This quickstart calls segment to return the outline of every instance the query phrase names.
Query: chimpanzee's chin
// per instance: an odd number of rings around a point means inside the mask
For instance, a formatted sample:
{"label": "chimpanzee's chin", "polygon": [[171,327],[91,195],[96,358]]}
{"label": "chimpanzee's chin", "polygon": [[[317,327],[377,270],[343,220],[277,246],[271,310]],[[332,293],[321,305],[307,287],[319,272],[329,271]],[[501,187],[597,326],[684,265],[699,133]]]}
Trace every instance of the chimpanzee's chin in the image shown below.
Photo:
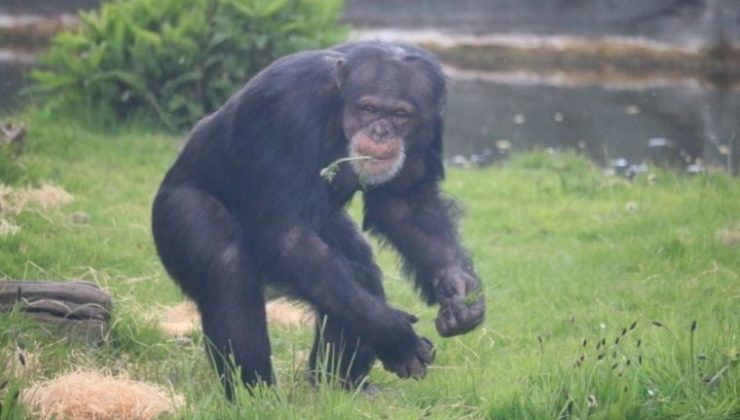
{"label": "chimpanzee's chin", "polygon": [[405,155],[402,151],[399,155],[391,159],[381,159],[359,160],[353,162],[353,168],[360,180],[361,184],[368,186],[376,186],[389,181],[395,177],[400,171],[403,166]]}

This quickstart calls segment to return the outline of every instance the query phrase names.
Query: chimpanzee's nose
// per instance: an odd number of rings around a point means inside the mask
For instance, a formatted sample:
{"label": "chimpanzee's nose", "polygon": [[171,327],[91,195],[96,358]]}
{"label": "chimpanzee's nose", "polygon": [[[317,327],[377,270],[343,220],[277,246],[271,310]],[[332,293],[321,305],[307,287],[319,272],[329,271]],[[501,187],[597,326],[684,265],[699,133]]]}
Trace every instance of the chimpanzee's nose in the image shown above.
{"label": "chimpanzee's nose", "polygon": [[388,136],[390,131],[387,125],[382,122],[383,121],[379,121],[374,123],[370,127],[370,133],[372,137],[376,140],[383,140]]}

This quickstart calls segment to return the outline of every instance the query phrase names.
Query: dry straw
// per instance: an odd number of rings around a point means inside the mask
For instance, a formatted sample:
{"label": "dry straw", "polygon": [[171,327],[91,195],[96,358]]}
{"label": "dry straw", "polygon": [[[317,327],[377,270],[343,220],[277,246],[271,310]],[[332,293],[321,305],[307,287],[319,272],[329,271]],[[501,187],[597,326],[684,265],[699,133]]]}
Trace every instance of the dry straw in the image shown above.
{"label": "dry straw", "polygon": [[31,207],[40,208],[45,210],[62,205],[67,204],[73,201],[74,197],[63,189],[59,187],[47,183],[43,183],[37,188],[24,187],[22,188],[15,188],[0,184],[0,212],[7,214],[18,214],[26,208]]}
{"label": "dry straw", "polygon": [[92,371],[78,371],[35,384],[21,393],[21,400],[34,417],[83,420],[92,419],[153,419],[165,414],[175,414],[184,404],[184,398],[166,390],[159,386],[129,379],[124,377],[116,377]]}
{"label": "dry straw", "polygon": [[284,328],[297,327],[309,327],[315,325],[315,315],[313,311],[309,309],[306,305],[289,300],[285,298],[278,298],[267,303],[266,311],[269,324]]}
{"label": "dry straw", "polygon": [[740,246],[740,223],[738,223],[733,226],[722,229],[718,231],[716,235],[717,239],[727,246]]}
{"label": "dry straw", "polygon": [[37,188],[26,188],[19,191],[19,198],[25,201],[26,206],[32,206],[39,207],[45,210],[54,207],[70,203],[74,198],[73,196],[61,188],[50,184],[43,184]]}
{"label": "dry straw", "polygon": [[40,187],[36,188],[25,187],[23,188],[13,188],[0,183],[0,238],[14,235],[19,232],[20,227],[14,223],[12,215],[14,216],[29,208],[34,208],[44,210],[66,204],[72,201],[74,197],[61,188],[53,185],[44,183]]}
{"label": "dry straw", "polygon": [[159,318],[159,328],[167,335],[173,337],[182,337],[190,334],[197,330],[200,324],[198,312],[194,304],[189,301],[185,301],[177,305],[169,307],[165,307],[157,317]]}
{"label": "dry straw", "polygon": [[32,378],[41,373],[42,369],[38,356],[34,353],[16,346],[11,357],[5,351],[0,351],[0,357],[7,359],[6,363],[0,362],[0,380],[4,377],[28,378]]}
{"label": "dry straw", "polygon": [[[285,298],[278,298],[267,303],[266,308],[268,323],[279,328],[300,328],[314,325],[315,316],[312,310],[305,305]],[[200,325],[200,319],[196,306],[190,301],[185,301],[177,305],[164,308],[157,314],[160,329],[166,334],[173,337],[181,337],[189,335],[198,329]]]}

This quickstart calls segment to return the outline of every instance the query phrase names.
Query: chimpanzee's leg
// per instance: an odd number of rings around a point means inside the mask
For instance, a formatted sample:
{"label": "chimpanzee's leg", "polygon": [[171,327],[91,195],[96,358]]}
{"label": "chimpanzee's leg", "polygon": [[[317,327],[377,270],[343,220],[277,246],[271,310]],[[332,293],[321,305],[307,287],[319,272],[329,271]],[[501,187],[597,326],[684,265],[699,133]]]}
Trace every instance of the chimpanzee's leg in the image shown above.
{"label": "chimpanzee's leg", "polygon": [[246,248],[247,244],[240,224],[217,199],[197,189],[191,187],[163,188],[155,199],[153,214],[153,231],[157,247],[163,263],[170,274],[180,285],[186,294],[195,300],[202,318],[202,323],[217,370],[225,385],[227,396],[233,396],[233,380],[230,374],[234,367],[232,360],[241,371],[241,379],[247,385],[253,385],[259,382],[272,383],[273,379],[270,361],[270,347],[267,329],[263,288]]}
{"label": "chimpanzee's leg", "polygon": [[[340,320],[330,317],[326,314],[319,312],[317,317],[316,336],[309,363],[313,381],[320,380],[321,371],[339,376],[342,386],[350,388],[359,385],[368,374],[375,360],[375,354],[369,346],[363,344],[356,333],[345,328]],[[321,238],[336,252],[346,257],[350,263],[355,281],[375,296],[384,299],[384,292],[381,280],[381,272],[373,260],[372,249],[359,232],[355,224],[343,209],[320,231]]]}

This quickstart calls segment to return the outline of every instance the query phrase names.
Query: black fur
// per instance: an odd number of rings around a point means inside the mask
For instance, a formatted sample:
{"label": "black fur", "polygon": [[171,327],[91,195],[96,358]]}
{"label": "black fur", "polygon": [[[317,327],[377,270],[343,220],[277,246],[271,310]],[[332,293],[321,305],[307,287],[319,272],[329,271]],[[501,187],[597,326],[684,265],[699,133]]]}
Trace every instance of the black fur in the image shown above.
{"label": "black fur", "polygon": [[[317,338],[311,357],[311,369],[315,369],[322,340],[344,354],[336,372],[349,387],[365,378],[376,356],[402,376],[419,374],[419,367],[431,362],[425,342],[413,332],[410,315],[386,306],[380,272],[373,260],[370,248],[342,207],[362,185],[349,165],[343,165],[331,183],[319,175],[322,168],[347,155],[348,141],[342,129],[342,111],[345,99],[361,91],[380,89],[411,101],[421,114],[421,124],[406,141],[406,160],[401,172],[390,181],[365,190],[365,228],[383,237],[400,251],[427,303],[436,302],[435,283],[439,271],[456,264],[475,276],[458,240],[449,202],[440,197],[437,184],[443,179],[441,111],[445,95],[445,81],[438,62],[426,51],[404,44],[365,42],[344,44],[328,50],[305,52],[279,59],[255,77],[216,112],[195,126],[183,151],[166,176],[154,201],[152,229],[159,254],[168,272],[197,305],[220,372],[230,394],[233,383],[223,362],[232,358],[241,369],[244,384],[273,383],[264,304],[264,285],[285,285],[327,317],[322,339]],[[373,86],[355,86],[346,78],[366,65],[381,70]],[[383,69],[392,67],[399,71],[407,80],[391,79]]]}

